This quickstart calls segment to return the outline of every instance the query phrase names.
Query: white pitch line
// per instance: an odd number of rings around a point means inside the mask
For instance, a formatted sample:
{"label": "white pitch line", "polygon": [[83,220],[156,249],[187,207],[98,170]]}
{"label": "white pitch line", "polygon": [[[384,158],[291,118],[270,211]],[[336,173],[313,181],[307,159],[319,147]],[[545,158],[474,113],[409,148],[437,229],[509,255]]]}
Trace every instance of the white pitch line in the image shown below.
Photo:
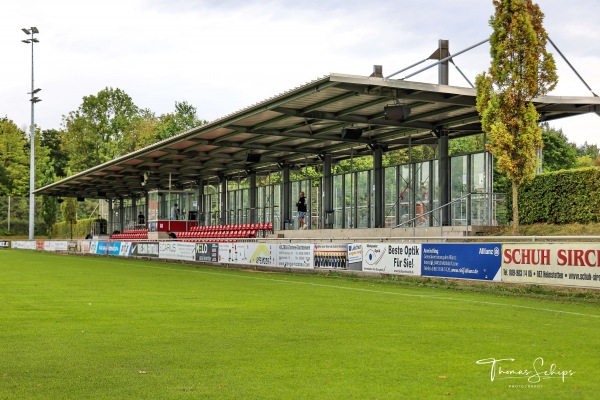
{"label": "white pitch line", "polygon": [[[471,303],[515,308],[571,315],[596,318],[600,318],[600,315],[582,313],[529,306],[476,300],[454,298],[450,297],[434,295],[422,295],[393,292],[343,286],[305,282],[293,281],[281,279],[272,279],[253,276],[246,276],[234,274],[228,274],[216,272],[204,271],[196,269],[181,269],[143,265],[142,268],[147,268],[183,272],[202,273],[202,274],[249,279],[264,281],[295,284],[336,289],[342,289],[354,291],[378,294],[402,296],[406,297],[429,298],[434,298],[444,300],[457,301]],[[110,262],[94,259],[94,261],[101,261],[108,264],[124,265],[131,266],[131,264],[116,262]]]}

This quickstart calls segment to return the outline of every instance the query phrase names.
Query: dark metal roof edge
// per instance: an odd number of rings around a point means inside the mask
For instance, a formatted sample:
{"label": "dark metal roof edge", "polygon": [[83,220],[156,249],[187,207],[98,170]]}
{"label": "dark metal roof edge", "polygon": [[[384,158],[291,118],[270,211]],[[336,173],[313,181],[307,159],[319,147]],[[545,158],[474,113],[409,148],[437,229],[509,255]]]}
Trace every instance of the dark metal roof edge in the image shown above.
{"label": "dark metal roof edge", "polygon": [[264,111],[278,105],[282,102],[288,101],[295,96],[302,94],[308,90],[320,91],[319,86],[330,82],[329,76],[324,76],[290,90],[284,92],[225,116],[217,119],[209,123],[155,143],[125,155],[106,162],[53,183],[37,189],[32,193],[36,194],[54,187],[91,174],[92,173],[120,163],[160,149],[168,145],[183,141],[201,132],[215,128],[223,124],[229,124],[235,120],[244,118],[253,113]]}

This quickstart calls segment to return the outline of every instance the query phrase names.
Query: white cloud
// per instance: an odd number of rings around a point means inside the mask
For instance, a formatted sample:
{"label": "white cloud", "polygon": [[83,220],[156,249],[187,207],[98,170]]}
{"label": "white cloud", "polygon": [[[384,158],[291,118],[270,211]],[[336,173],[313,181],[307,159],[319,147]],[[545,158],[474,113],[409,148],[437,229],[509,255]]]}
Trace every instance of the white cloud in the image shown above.
{"label": "white cloud", "polygon": [[[94,3],[68,0],[15,2],[0,0],[0,49],[4,60],[0,82],[0,116],[7,116],[23,127],[30,121],[28,95],[31,76],[31,48],[20,42],[25,37],[20,28],[38,26],[40,43],[35,45],[35,78],[43,102],[36,104],[36,121],[43,129],[60,128],[61,116],[77,109],[84,96],[95,94],[105,87],[118,87],[130,95],[138,106],[150,109],[159,114],[173,111],[175,101],[187,101],[197,107],[202,118],[212,120],[332,72],[369,75],[374,64],[382,64],[387,75],[427,57],[435,49],[439,38],[450,40],[451,51],[455,53],[490,36],[488,21],[493,11],[492,2],[477,0],[445,0],[410,2],[387,1],[371,2],[325,0],[321,1],[163,0],[108,0]],[[599,94],[600,45],[596,39],[600,1],[574,0],[566,7],[563,1],[541,0],[539,4],[546,15],[545,26],[552,39],[593,89]],[[554,122],[576,143],[600,143],[600,117],[593,115],[586,118],[574,118]],[[471,81],[489,65],[488,46],[484,45],[454,59]],[[560,81],[555,94],[585,96],[591,94],[557,54]],[[430,82],[436,82],[436,70],[430,70],[410,79]],[[462,86],[468,85],[455,69],[451,69],[450,84]]]}

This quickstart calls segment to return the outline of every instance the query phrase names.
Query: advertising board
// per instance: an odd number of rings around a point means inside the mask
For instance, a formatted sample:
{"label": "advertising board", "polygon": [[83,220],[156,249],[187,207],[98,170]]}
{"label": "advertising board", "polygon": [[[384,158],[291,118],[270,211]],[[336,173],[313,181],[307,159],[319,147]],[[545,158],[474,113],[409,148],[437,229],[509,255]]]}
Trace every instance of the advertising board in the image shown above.
{"label": "advertising board", "polygon": [[421,275],[421,244],[399,244],[367,243],[363,245],[363,265],[362,270],[368,272],[377,272],[385,274],[391,274],[410,275],[417,276]]}
{"label": "advertising board", "polygon": [[219,245],[216,243],[196,243],[196,261],[202,262],[206,262],[217,263],[218,259]]}
{"label": "advertising board", "polygon": [[314,264],[314,244],[277,244],[277,259],[276,266],[287,268],[295,268],[312,269]]}
{"label": "advertising board", "polygon": [[314,268],[341,268],[345,269],[347,267],[348,245],[347,243],[345,244],[314,244]]}
{"label": "advertising board", "polygon": [[159,257],[159,246],[158,242],[139,242],[137,243],[132,243],[131,254],[135,256],[142,257]]}
{"label": "advertising board", "polygon": [[502,282],[543,284],[600,288],[600,243],[556,243],[520,244],[503,244],[502,249]]}
{"label": "advertising board", "polygon": [[36,241],[13,241],[12,240],[11,245],[13,249],[19,249],[36,250]]}
{"label": "advertising board", "polygon": [[219,243],[218,257],[220,263],[222,263],[256,265],[269,266],[277,266],[277,245],[273,244],[255,243]]}
{"label": "advertising board", "polygon": [[186,261],[195,261],[196,244],[188,242],[168,241],[159,242],[159,258]]}
{"label": "advertising board", "polygon": [[498,243],[478,243],[474,244],[422,244],[422,276],[482,280],[489,280],[500,281],[501,251],[501,245]]}

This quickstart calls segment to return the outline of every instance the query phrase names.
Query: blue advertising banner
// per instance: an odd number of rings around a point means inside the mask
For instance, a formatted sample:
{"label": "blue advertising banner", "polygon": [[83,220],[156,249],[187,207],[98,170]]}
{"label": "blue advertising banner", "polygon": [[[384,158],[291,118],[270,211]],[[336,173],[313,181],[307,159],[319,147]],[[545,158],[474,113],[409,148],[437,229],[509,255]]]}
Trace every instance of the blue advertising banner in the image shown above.
{"label": "blue advertising banner", "polygon": [[467,279],[501,281],[500,269],[501,265],[501,245],[498,243],[479,243],[475,244],[422,244],[422,276]]}
{"label": "blue advertising banner", "polygon": [[108,250],[108,243],[99,241],[98,242],[94,241],[93,240],[90,244],[90,253],[93,254],[106,255]]}
{"label": "blue advertising banner", "polygon": [[106,254],[109,255],[118,256],[120,252],[120,247],[121,243],[119,242],[108,242],[107,245],[107,250]]}

